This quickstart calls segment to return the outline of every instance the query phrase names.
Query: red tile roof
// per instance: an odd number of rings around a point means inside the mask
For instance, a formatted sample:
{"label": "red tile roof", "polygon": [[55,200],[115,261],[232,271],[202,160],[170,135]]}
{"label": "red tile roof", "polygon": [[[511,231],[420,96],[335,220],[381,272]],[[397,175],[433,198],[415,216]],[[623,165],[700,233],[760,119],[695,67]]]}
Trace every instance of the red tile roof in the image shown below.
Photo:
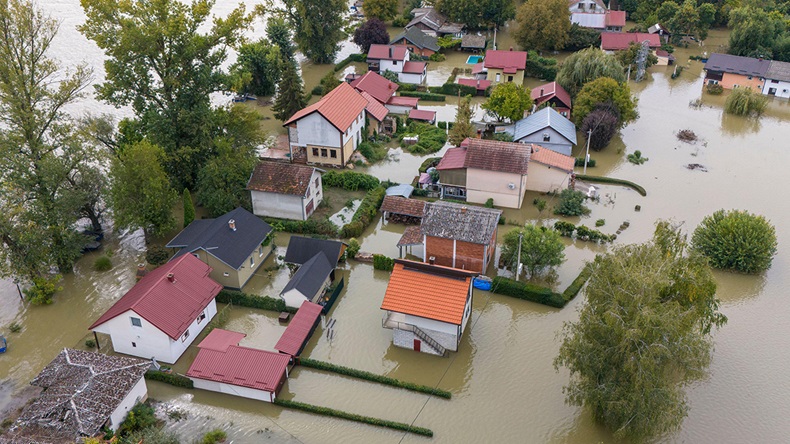
{"label": "red tile roof", "polygon": [[569,93],[560,85],[556,82],[551,82],[532,89],[531,94],[531,98],[538,106],[555,97],[569,108],[571,108],[571,99]]}
{"label": "red tile roof", "polygon": [[601,49],[614,51],[627,49],[631,43],[640,43],[648,39],[650,48],[656,48],[661,46],[660,37],[658,34],[639,33],[629,33],[605,32],[601,34]]}
{"label": "red tile roof", "polygon": [[527,56],[527,52],[523,51],[490,50],[485,53],[484,66],[487,69],[493,68],[498,69],[503,69],[505,73],[514,73],[518,70],[524,70],[526,65]]}
{"label": "red tile roof", "polygon": [[308,166],[289,163],[275,162],[260,162],[255,168],[247,184],[247,190],[300,196],[305,196],[310,185],[313,172],[317,169]]}
{"label": "red tile roof", "polygon": [[484,62],[480,62],[473,65],[471,73],[474,74],[478,74],[483,72],[484,68]]}
{"label": "red tile roof", "polygon": [[474,138],[476,139],[471,139],[468,147],[464,164],[464,168],[471,168],[523,175],[527,173],[528,166],[530,159],[530,147],[524,144],[513,142],[504,142],[500,141]]}
{"label": "red tile roof", "polygon": [[283,334],[275,345],[275,349],[286,355],[298,356],[311,334],[318,321],[323,307],[320,305],[309,302],[304,302],[299,308]]}
{"label": "red tile roof", "polygon": [[457,325],[461,324],[474,273],[465,272],[451,268],[438,266],[403,260],[396,260],[381,307],[384,310],[407,314]]}
{"label": "red tile roof", "polygon": [[403,106],[415,108],[417,107],[419,99],[415,97],[393,96],[388,100],[387,105],[399,106]]}
{"label": "red tile roof", "polygon": [[[212,268],[192,255],[187,253],[163,265],[146,275],[93,324],[89,327],[89,331],[130,310],[137,314],[173,339],[178,339],[221,290],[222,286],[208,276]],[[168,275],[172,273],[174,281],[170,282]]]}
{"label": "red tile roof", "polygon": [[241,340],[246,336],[246,334],[232,331],[215,328],[196,346],[201,349],[208,349],[223,352],[231,345],[238,345]]}
{"label": "red tile roof", "polygon": [[457,147],[455,148],[449,148],[445,153],[436,168],[439,170],[463,169],[466,157],[466,148],[462,147]]}
{"label": "red tile roof", "polygon": [[573,157],[567,156],[549,149],[533,144],[530,159],[531,162],[537,162],[542,164],[560,169],[567,172],[572,172],[575,165],[575,160]]}
{"label": "red tile roof", "polygon": [[361,94],[368,102],[366,109],[367,113],[377,121],[382,122],[383,120],[390,111],[380,102],[366,92],[362,92]]}
{"label": "red tile roof", "polygon": [[416,199],[405,198],[400,196],[385,196],[379,211],[405,215],[409,216],[420,217],[424,216],[425,203],[424,201]]}
{"label": "red tile roof", "polygon": [[625,26],[626,18],[626,11],[610,11],[612,10],[606,12],[605,24],[606,26],[623,27]]}
{"label": "red tile roof", "polygon": [[403,60],[406,56],[408,50],[407,46],[393,45],[374,44],[370,46],[367,57],[368,59],[391,60]]}
{"label": "red tile roof", "polygon": [[345,132],[367,105],[368,101],[352,87],[347,83],[343,82],[327,94],[319,101],[297,112],[283,124],[286,126],[314,112],[318,112],[331,123],[341,132]]}
{"label": "red tile roof", "polygon": [[[223,350],[201,347],[195,359],[186,374],[189,378],[203,379],[256,389],[274,393],[278,390],[280,381],[285,377],[290,356],[274,352],[244,347],[233,344],[227,344]],[[228,334],[241,335],[241,333],[222,331]],[[219,330],[215,329],[212,334]]]}
{"label": "red tile roof", "polygon": [[362,92],[366,92],[380,102],[385,103],[394,95],[399,87],[399,85],[385,78],[377,73],[369,70],[367,73],[351,82],[351,86]]}
{"label": "red tile roof", "polygon": [[419,120],[430,122],[434,122],[436,117],[436,112],[434,111],[425,110],[411,109],[409,112],[408,116],[410,119]]}
{"label": "red tile roof", "polygon": [[456,80],[458,84],[468,86],[475,87],[479,91],[484,91],[491,85],[491,81],[487,80],[481,80],[466,78],[460,78]]}
{"label": "red tile roof", "polygon": [[425,71],[427,64],[426,62],[406,61],[403,66],[403,73],[417,74],[421,74]]}

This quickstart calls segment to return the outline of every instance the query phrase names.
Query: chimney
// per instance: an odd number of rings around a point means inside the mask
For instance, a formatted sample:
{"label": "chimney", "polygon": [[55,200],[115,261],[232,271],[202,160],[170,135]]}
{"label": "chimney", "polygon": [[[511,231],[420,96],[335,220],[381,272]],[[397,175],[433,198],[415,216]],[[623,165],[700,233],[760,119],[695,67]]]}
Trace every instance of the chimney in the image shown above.
{"label": "chimney", "polygon": [[544,88],[541,88],[540,91],[540,96],[541,98],[544,94]]}
{"label": "chimney", "polygon": [[430,257],[429,258],[429,264],[431,265],[435,265],[435,258],[436,257],[432,256]]}
{"label": "chimney", "polygon": [[137,265],[136,280],[139,280],[147,274],[146,266],[145,263],[141,263]]}
{"label": "chimney", "polygon": [[389,49],[389,57],[392,58],[393,58],[393,47],[391,46],[387,49]]}
{"label": "chimney", "polygon": [[168,281],[172,282],[170,283],[175,283],[176,281],[174,275],[174,273],[168,273],[167,276]]}
{"label": "chimney", "polygon": [[468,207],[464,206],[460,208],[462,209],[460,210],[462,214],[465,214],[467,212],[467,208]]}
{"label": "chimney", "polygon": [[235,221],[234,219],[230,219],[228,222],[229,227],[232,231],[236,231],[236,226]]}
{"label": "chimney", "polygon": [[513,51],[513,47],[511,46],[509,49],[509,51]]}
{"label": "chimney", "polygon": [[481,138],[482,131],[483,130],[479,129],[477,131],[477,138]]}

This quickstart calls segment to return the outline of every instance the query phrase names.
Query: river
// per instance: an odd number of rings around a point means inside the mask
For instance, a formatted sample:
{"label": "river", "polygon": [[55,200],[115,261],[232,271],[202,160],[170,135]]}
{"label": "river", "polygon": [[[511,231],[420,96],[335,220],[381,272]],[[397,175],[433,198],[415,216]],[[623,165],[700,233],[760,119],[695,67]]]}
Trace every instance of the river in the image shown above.
{"label": "river", "polygon": [[[790,434],[790,386],[786,370],[790,365],[790,323],[784,299],[790,283],[790,208],[777,188],[790,160],[788,148],[790,105],[775,98],[760,121],[722,114],[723,97],[703,96],[701,108],[688,105],[701,97],[701,63],[692,61],[678,79],[670,79],[671,68],[653,67],[649,79],[631,86],[639,98],[639,118],[602,152],[591,155],[599,164],[588,173],[631,180],[647,188],[647,198],[621,187],[603,186],[601,202],[591,204],[592,213],[581,220],[589,226],[605,218],[604,232],[611,233],[625,220],[631,224],[617,239],[616,243],[642,242],[650,237],[655,220],[670,217],[692,231],[704,216],[720,208],[741,208],[767,216],[776,226],[780,249],[770,270],[758,277],[715,272],[723,311],[729,318],[728,324],[714,334],[715,350],[708,378],[688,387],[690,414],[677,434],[664,438],[664,442],[716,443],[725,442],[785,442]],[[615,441],[610,433],[594,423],[585,409],[565,405],[562,389],[569,375],[551,365],[560,345],[556,335],[564,322],[575,320],[583,294],[561,311],[476,290],[472,320],[458,352],[442,359],[391,346],[391,332],[382,328],[380,307],[388,276],[369,265],[351,262],[343,267],[348,287],[329,315],[336,320],[335,335],[330,341],[320,327],[305,349],[307,356],[452,391],[452,400],[436,399],[401,390],[304,369],[295,369],[281,396],[286,398],[433,428],[435,443],[498,442],[578,444]],[[0,357],[0,407],[10,406],[12,393],[22,389],[63,347],[84,347],[88,326],[134,283],[135,264],[143,258],[138,237],[110,232],[103,252],[90,254],[79,262],[50,306],[36,307],[21,303],[13,283],[1,283],[0,327],[9,339],[9,352]],[[375,427],[288,410],[260,402],[198,390],[189,391],[154,382],[148,384],[151,398],[188,413],[186,419],[167,425],[188,443],[214,426],[226,429],[232,442],[370,443],[429,442],[425,439]],[[102,53],[73,29],[84,17],[77,0],[39,2],[63,23],[55,44],[58,57],[70,64],[85,60],[96,69],[96,81],[101,80]],[[234,308],[226,328],[247,332],[243,345],[270,348],[282,329],[273,313]],[[391,158],[367,170],[383,179],[410,181],[422,159],[397,150]],[[404,227],[378,222],[361,237],[362,249],[397,256],[395,244]],[[558,270],[557,287],[567,286],[582,266],[604,247],[568,241],[567,261]],[[270,274],[262,270],[245,290],[275,295],[288,279],[283,270]],[[535,211],[529,195],[522,211],[506,211],[507,220],[553,222],[552,216]],[[110,250],[115,268],[102,274],[92,270],[94,257]],[[74,111],[125,113],[87,98]],[[679,142],[674,133],[690,128],[703,139],[695,144]],[[705,49],[712,50],[727,41],[724,32],[713,31]],[[624,157],[638,148],[649,161],[636,167]],[[680,65],[686,65],[687,55],[701,52],[700,47],[676,51]],[[183,372],[196,352],[192,346],[175,368]],[[289,235],[279,234],[276,242],[281,255]],[[7,333],[11,321],[23,326],[20,333]],[[707,172],[685,168],[690,163],[703,164]],[[227,1],[217,7],[224,10],[236,2]]]}

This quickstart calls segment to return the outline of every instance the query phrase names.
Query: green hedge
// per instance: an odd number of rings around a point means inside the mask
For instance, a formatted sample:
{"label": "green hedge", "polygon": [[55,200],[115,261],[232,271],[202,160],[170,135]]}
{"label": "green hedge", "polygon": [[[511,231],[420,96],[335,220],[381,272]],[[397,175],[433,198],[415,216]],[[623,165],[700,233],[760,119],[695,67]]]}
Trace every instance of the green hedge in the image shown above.
{"label": "green hedge", "polygon": [[298,363],[305,367],[326,371],[337,373],[346,376],[352,377],[414,391],[449,399],[453,395],[448,391],[428,386],[411,383],[361,370],[350,368],[312,359],[305,358],[301,358]]}
{"label": "green hedge", "polygon": [[334,417],[392,429],[429,437],[433,437],[433,431],[427,428],[412,426],[408,424],[355,414],[326,407],[322,407],[296,401],[286,400],[280,398],[276,398],[274,404],[284,407],[296,409],[320,415]]}
{"label": "green hedge", "polygon": [[[575,159],[575,167],[583,167],[585,162],[585,158],[583,157],[578,157],[576,158]],[[587,163],[588,168],[589,167],[595,167],[596,165],[596,160],[591,158]]]}
{"label": "green hedge", "polygon": [[343,226],[340,230],[340,237],[344,238],[359,237],[375,218],[386,194],[386,190],[382,186],[368,191],[362,201],[352,218],[351,222]]}
{"label": "green hedge", "polygon": [[641,196],[646,196],[646,190],[641,186],[632,182],[625,180],[615,178],[599,176],[581,175],[575,176],[580,180],[597,183],[602,183],[623,185],[631,188],[637,191]]}
{"label": "green hedge", "polygon": [[353,62],[367,62],[367,54],[352,54],[347,57],[336,64],[333,69],[333,72],[338,72],[345,68],[348,65]]}
{"label": "green hedge", "polygon": [[447,129],[452,129],[454,125],[454,122],[439,121],[438,120],[437,125],[440,129],[446,130]]}
{"label": "green hedge", "polygon": [[499,276],[493,277],[492,292],[530,301],[535,302],[557,308],[564,308],[565,302],[560,294],[556,293],[545,287],[517,281]]}
{"label": "green hedge", "polygon": [[379,186],[380,182],[377,178],[369,174],[346,170],[330,170],[322,175],[322,181],[324,186],[342,188],[349,191],[356,191],[360,189],[365,190],[372,190]]}
{"label": "green hedge", "polygon": [[468,96],[466,95],[474,96],[477,94],[477,90],[474,86],[462,85],[455,83],[446,83],[438,87],[428,87],[428,89],[431,93],[455,96],[461,95],[462,96]]}
{"label": "green hedge", "polygon": [[271,218],[264,218],[264,220],[272,226],[276,231],[280,231],[301,234],[308,234],[321,235],[335,237],[338,231],[338,227],[328,219],[310,219],[303,221],[290,220]]}
{"label": "green hedge", "polygon": [[425,92],[413,91],[402,91],[399,96],[410,97],[416,97],[427,101],[431,101],[444,102],[445,100],[445,96],[441,94],[437,94]]}
{"label": "green hedge", "polygon": [[575,226],[574,224],[564,221],[556,221],[553,228],[558,231],[562,236],[569,237],[573,237],[575,231],[576,235],[576,238],[580,240],[595,242],[611,242],[616,239],[616,235],[608,235],[598,230],[589,228],[584,225]]}
{"label": "green hedge", "polygon": [[435,167],[441,161],[442,157],[429,157],[423,161],[421,165],[418,169],[419,173],[423,173],[427,172],[427,169],[431,167]]}
{"label": "green hedge", "polygon": [[282,299],[263,296],[252,295],[238,291],[226,290],[222,290],[216,297],[217,302],[226,304],[231,303],[235,306],[240,306],[278,312],[288,311],[289,312],[296,312],[296,308],[286,307],[285,303]]}
{"label": "green hedge", "polygon": [[558,71],[557,59],[545,58],[538,55],[536,51],[529,51],[528,54],[525,70],[525,76],[534,77],[549,81],[554,80]]}
{"label": "green hedge", "polygon": [[384,255],[378,254],[373,254],[373,263],[374,269],[386,271],[392,271],[394,267],[394,259],[388,257]]}
{"label": "green hedge", "polygon": [[573,282],[566,288],[562,294],[563,300],[564,298],[566,304],[576,296],[587,281],[591,277],[593,270],[592,265],[588,263],[582,270]]}
{"label": "green hedge", "polygon": [[178,374],[161,372],[161,371],[150,370],[145,373],[145,379],[158,381],[166,383],[177,387],[190,388],[190,389],[194,388],[193,381],[186,377]]}

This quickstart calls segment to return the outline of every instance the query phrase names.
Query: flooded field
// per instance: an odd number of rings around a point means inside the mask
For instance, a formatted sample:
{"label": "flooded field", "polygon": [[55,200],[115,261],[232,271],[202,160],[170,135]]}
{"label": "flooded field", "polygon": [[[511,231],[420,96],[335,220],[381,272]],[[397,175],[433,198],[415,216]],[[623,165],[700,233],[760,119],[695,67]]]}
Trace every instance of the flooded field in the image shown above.
{"label": "flooded field", "polygon": [[[790,434],[790,384],[786,375],[790,362],[790,323],[786,314],[786,289],[790,284],[790,208],[776,186],[790,160],[788,145],[789,102],[774,100],[760,121],[723,115],[721,98],[701,94],[701,63],[692,61],[678,79],[670,79],[672,67],[652,67],[650,79],[632,86],[639,99],[639,120],[625,128],[606,150],[590,154],[599,164],[587,172],[630,180],[647,188],[647,198],[623,187],[603,186],[601,202],[589,204],[593,213],[579,220],[590,227],[598,218],[607,220],[601,230],[610,234],[625,220],[631,226],[618,237],[617,243],[641,242],[650,237],[656,219],[673,218],[691,231],[704,216],[720,208],[739,208],[765,215],[776,225],[780,249],[771,269],[759,277],[716,272],[723,312],[730,322],[714,335],[716,346],[709,378],[688,388],[691,411],[678,434],[665,438],[665,442],[711,443],[728,442],[784,442]],[[436,434],[431,440],[374,427],[287,410],[265,403],[205,391],[181,389],[155,382],[148,383],[150,397],[187,413],[186,419],[168,425],[188,443],[214,426],[226,429],[232,442],[375,443],[425,442],[448,443],[483,442],[569,443],[612,442],[614,437],[593,422],[586,410],[565,405],[562,389],[569,375],[552,367],[559,345],[555,335],[564,322],[574,320],[584,294],[560,310],[475,290],[472,319],[458,352],[445,359],[392,347],[390,331],[382,328],[380,305],[389,277],[368,264],[349,262],[341,269],[348,285],[328,316],[337,320],[331,341],[320,326],[304,351],[305,356],[452,391],[453,399],[445,400],[307,369],[295,369],[285,387],[282,397],[431,428]],[[0,328],[9,338],[9,351],[0,357],[0,410],[12,404],[11,395],[23,388],[63,347],[83,348],[88,326],[134,283],[134,272],[143,255],[141,238],[111,231],[101,252],[87,255],[65,279],[53,305],[38,308],[21,303],[14,283],[0,281]],[[84,59],[96,68],[97,81],[101,79],[101,52],[72,29],[84,19],[77,0],[64,0],[39,3],[62,21],[58,56],[69,64]],[[270,349],[283,329],[273,313],[233,307],[226,327],[248,333],[242,344]],[[244,291],[276,296],[288,280],[288,268],[267,270],[286,249],[288,234],[277,235],[277,251],[250,282]],[[409,183],[424,159],[395,149],[388,159],[365,170],[380,178]],[[361,236],[362,250],[398,256],[396,243],[405,227],[378,221]],[[568,242],[567,260],[558,270],[557,287],[566,287],[586,261],[605,248],[582,242]],[[505,210],[508,221],[553,223],[553,215],[535,210],[529,194],[522,210]],[[706,47],[677,50],[678,63],[686,67],[688,55],[715,48],[727,39],[722,32],[713,31]],[[101,273],[93,271],[95,255],[112,251],[113,270]],[[124,112],[88,99],[75,112]],[[702,139],[693,145],[678,141],[675,134],[680,129],[692,129]],[[624,157],[638,148],[649,161],[642,166],[631,165]],[[193,345],[176,365],[176,371],[185,371],[197,351]],[[326,71],[302,65],[305,77],[315,84]],[[19,333],[8,333],[7,326],[14,321],[23,327]],[[707,172],[685,168],[693,162],[705,166]],[[447,104],[444,112],[453,119],[452,105]],[[688,106],[701,98],[701,107]],[[342,51],[355,51],[346,43]]]}

